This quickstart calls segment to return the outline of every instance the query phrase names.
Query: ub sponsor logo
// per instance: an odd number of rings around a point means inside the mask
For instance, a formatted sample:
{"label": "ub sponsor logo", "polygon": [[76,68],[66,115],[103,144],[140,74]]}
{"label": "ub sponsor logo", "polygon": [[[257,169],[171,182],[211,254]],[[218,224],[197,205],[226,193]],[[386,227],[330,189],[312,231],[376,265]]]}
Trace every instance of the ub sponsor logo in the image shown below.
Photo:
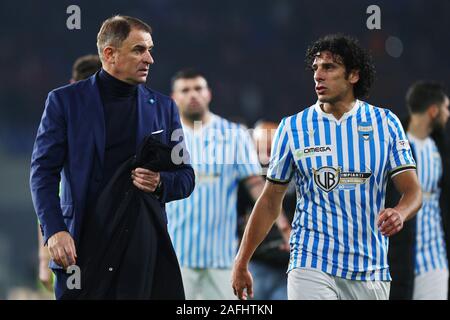
{"label": "ub sponsor logo", "polygon": [[314,184],[322,190],[328,193],[332,191],[337,188],[339,190],[353,190],[359,185],[363,184],[372,176],[372,172],[343,172],[340,168],[336,168],[328,166],[325,166],[318,169],[313,169]]}
{"label": "ub sponsor logo", "polygon": [[324,191],[328,193],[329,192],[336,188],[336,187],[339,183],[340,177],[340,168],[337,168],[326,166],[317,170],[313,169],[314,181],[317,186]]}

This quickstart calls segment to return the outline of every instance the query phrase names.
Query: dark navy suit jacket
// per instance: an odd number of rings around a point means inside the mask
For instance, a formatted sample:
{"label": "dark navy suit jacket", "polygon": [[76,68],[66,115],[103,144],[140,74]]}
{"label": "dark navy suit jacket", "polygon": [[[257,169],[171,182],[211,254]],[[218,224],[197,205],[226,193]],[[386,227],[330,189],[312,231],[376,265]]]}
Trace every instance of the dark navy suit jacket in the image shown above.
{"label": "dark navy suit jacket", "polygon": [[[30,185],[34,207],[40,222],[44,243],[54,234],[61,231],[69,231],[77,244],[80,234],[80,229],[86,208],[89,190],[96,190],[102,179],[102,170],[105,148],[105,126],[103,108],[95,75],[85,80],[53,90],[49,93],[34,145],[31,162]],[[177,108],[172,99],[139,84],[137,102],[137,148],[146,135],[152,134],[162,142],[174,148],[177,152],[182,149],[183,161],[188,164],[176,171],[160,173],[163,186],[163,191],[160,199],[163,210],[166,202],[188,197],[194,188],[195,180],[194,171],[189,164],[189,155],[184,145],[184,137]],[[52,260],[49,267],[60,268]]]}

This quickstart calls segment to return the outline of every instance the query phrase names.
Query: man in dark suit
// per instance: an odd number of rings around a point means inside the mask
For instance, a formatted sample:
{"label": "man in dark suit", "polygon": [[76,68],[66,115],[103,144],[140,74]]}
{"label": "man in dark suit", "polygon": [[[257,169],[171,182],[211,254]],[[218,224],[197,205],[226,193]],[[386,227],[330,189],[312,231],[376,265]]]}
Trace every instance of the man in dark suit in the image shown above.
{"label": "man in dark suit", "polygon": [[[172,160],[178,164],[188,159],[177,108],[172,99],[145,87],[145,83],[150,67],[154,62],[151,52],[153,45],[150,26],[138,19],[125,16],[114,16],[103,23],[97,37],[97,46],[103,69],[86,80],[53,90],[49,93],[37,135],[32,156],[30,182],[33,203],[41,225],[43,241],[47,245],[52,259],[50,266],[56,275],[55,294],[58,299],[65,289],[67,275],[63,269],[76,263],[78,246],[84,218],[92,212],[98,196],[120,165],[135,154],[138,147],[145,137],[151,134],[160,141],[181,152],[174,152]],[[163,210],[166,202],[188,197],[194,187],[194,172],[188,164],[173,172],[155,172],[139,167],[129,173],[137,189],[157,195]]]}

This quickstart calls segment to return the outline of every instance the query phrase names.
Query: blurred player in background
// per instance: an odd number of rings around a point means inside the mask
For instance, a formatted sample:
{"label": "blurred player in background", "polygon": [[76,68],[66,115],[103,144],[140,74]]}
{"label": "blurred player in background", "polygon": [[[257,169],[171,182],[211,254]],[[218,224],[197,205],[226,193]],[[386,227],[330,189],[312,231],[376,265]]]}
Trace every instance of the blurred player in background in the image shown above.
{"label": "blurred player in background", "polygon": [[448,263],[446,254],[445,239],[442,223],[440,203],[441,187],[440,183],[443,177],[443,162],[437,146],[431,135],[434,130],[443,131],[449,118],[449,99],[441,85],[431,82],[419,82],[411,86],[407,94],[407,103],[410,113],[410,119],[407,132],[408,139],[415,153],[418,175],[423,194],[423,204],[421,209],[417,214],[415,256],[415,274],[413,300],[446,300],[448,292]]}
{"label": "blurred player in background", "polygon": [[406,98],[411,115],[407,133],[409,141],[415,153],[419,180],[422,187],[423,199],[422,209],[417,213],[414,292],[413,300],[446,300],[448,287],[448,266],[439,200],[441,192],[440,184],[443,174],[442,160],[437,145],[430,136],[433,130],[444,130],[449,116],[449,100],[442,86],[436,83],[428,82],[418,82],[409,89]]}
{"label": "blurred player in background", "polygon": [[[293,183],[290,183],[283,205],[283,213],[278,216],[277,225],[272,227],[267,236],[261,244],[256,250],[249,265],[249,269],[255,279],[254,286],[254,299],[259,300],[287,300],[287,279],[286,270],[289,260],[289,239],[291,228],[290,224],[294,215],[296,200],[295,187]],[[260,120],[255,125],[253,132],[253,139],[257,150],[260,163],[263,169],[267,170],[270,158],[272,142],[278,123],[268,121]],[[238,210],[241,222],[240,225],[240,234],[241,238],[246,223],[253,208],[254,203],[240,187],[238,195]]]}
{"label": "blurred player in background", "polygon": [[235,257],[237,246],[237,191],[239,182],[244,181],[252,198],[256,200],[260,194],[264,184],[259,163],[251,138],[242,126],[231,122],[211,112],[209,106],[211,99],[211,91],[204,75],[193,69],[185,69],[176,73],[172,80],[172,97],[178,106],[187,146],[191,156],[191,160],[196,176],[196,187],[189,198],[167,204],[168,227],[181,268],[186,299],[234,299],[230,286],[231,268]]}
{"label": "blurred player in background", "polygon": [[83,80],[88,78],[95,73],[100,70],[101,66],[101,62],[99,57],[96,53],[82,56],[75,60],[72,69],[72,78],[70,79],[70,83],[73,83],[77,81]]}
{"label": "blurred player in background", "polygon": [[[76,59],[72,67],[72,76],[69,83],[73,83],[80,80],[83,80],[91,76],[101,68],[101,62],[98,55],[91,54],[82,56]],[[40,229],[38,229],[39,263],[39,279],[41,283],[48,291],[53,292],[53,274],[51,270],[48,265],[50,260],[50,255],[48,251],[48,248],[43,245],[42,235]]]}
{"label": "blurred player in background", "polygon": [[[353,38],[339,35],[330,35],[316,41],[306,52],[306,66],[312,70],[318,102],[297,114],[283,119],[275,135],[266,185],[255,206],[246,229],[233,269],[232,285],[235,293],[241,300],[253,295],[253,280],[247,266],[255,249],[264,238],[278,215],[290,180],[295,176],[296,189],[299,196],[290,239],[291,255],[288,271],[288,299],[302,299],[388,299],[390,275],[387,260],[388,238],[401,230],[404,222],[416,213],[421,205],[421,191],[415,170],[415,163],[405,134],[397,117],[389,110],[372,106],[359,99],[366,98],[374,78],[374,68],[370,57]],[[394,208],[383,208],[387,176],[391,176],[402,197]]]}
{"label": "blurred player in background", "polygon": [[[406,100],[410,116],[402,121],[403,127],[407,133],[412,152],[417,164],[417,171],[423,194],[423,204],[421,209],[414,218],[406,223],[403,231],[391,239],[389,250],[389,262],[393,279],[391,285],[390,300],[430,299],[447,299],[448,284],[448,266],[444,233],[442,221],[448,214],[448,171],[449,165],[446,159],[445,128],[449,115],[448,106],[448,97],[440,84],[427,81],[420,81],[411,86],[406,96]],[[401,198],[390,181],[386,193],[386,206],[390,206]]]}

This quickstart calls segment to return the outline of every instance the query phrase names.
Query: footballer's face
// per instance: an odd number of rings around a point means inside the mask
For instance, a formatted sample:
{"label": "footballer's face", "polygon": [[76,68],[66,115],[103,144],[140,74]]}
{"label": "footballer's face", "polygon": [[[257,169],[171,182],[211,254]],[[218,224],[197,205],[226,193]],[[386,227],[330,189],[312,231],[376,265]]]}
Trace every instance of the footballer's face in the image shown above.
{"label": "footballer's face", "polygon": [[193,78],[184,78],[178,79],[174,82],[172,92],[172,97],[175,101],[179,109],[182,116],[192,121],[201,120],[209,109],[209,104],[211,100],[211,92],[208,86],[206,79],[200,76]]}
{"label": "footballer's face", "polygon": [[359,79],[359,75],[358,71],[352,71],[347,73],[341,57],[334,55],[329,51],[318,52],[313,62],[312,68],[314,73],[315,89],[319,101],[323,103],[329,103],[333,104],[349,97],[349,95],[353,96],[353,87]]}
{"label": "footballer's face", "polygon": [[104,49],[104,56],[107,62],[108,69],[104,68],[118,79],[133,85],[145,83],[149,72],[149,68],[154,62],[151,52],[153,45],[151,34],[143,30],[132,29],[127,37],[119,48],[109,46]]}

